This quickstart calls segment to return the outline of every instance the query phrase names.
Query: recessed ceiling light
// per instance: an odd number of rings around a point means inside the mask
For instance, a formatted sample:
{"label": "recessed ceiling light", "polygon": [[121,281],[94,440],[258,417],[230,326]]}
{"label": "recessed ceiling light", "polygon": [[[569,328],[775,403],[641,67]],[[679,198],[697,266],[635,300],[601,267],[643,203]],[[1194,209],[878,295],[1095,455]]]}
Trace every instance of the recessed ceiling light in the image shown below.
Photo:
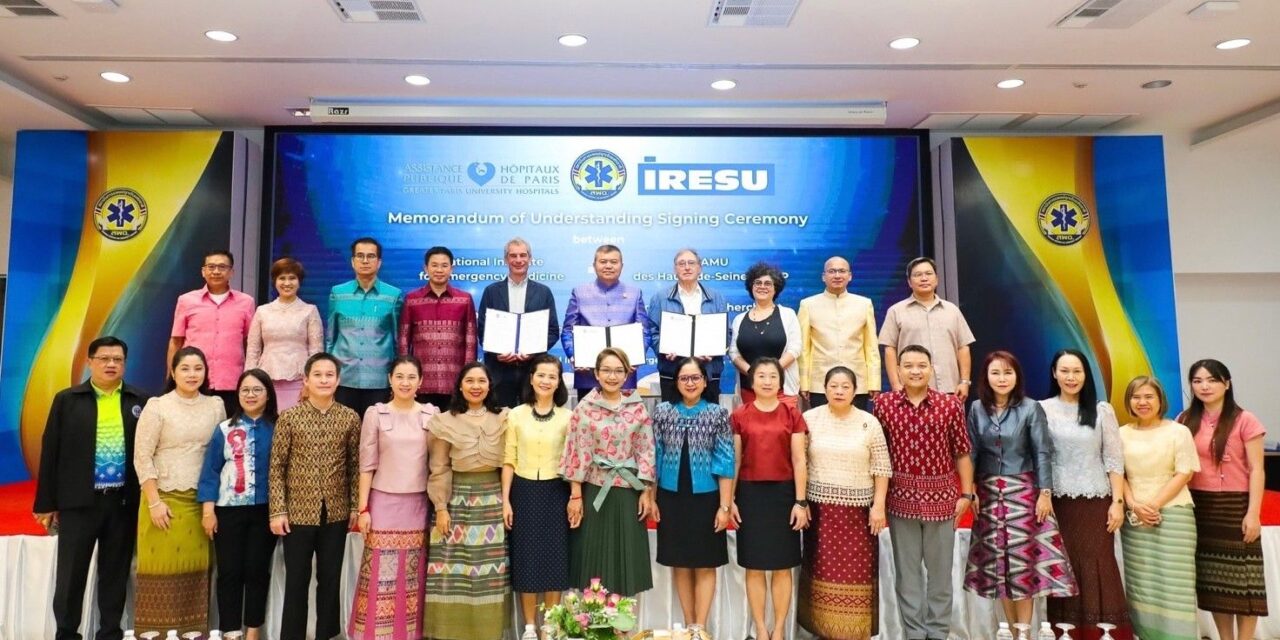
{"label": "recessed ceiling light", "polygon": [[736,87],[736,82],[728,79],[721,79],[723,80],[718,80],[711,83],[711,87],[716,90],[725,91],[730,90]]}
{"label": "recessed ceiling light", "polygon": [[1144,83],[1140,86],[1144,89],[1158,89],[1170,86],[1173,82],[1170,80],[1155,80]]}
{"label": "recessed ceiling light", "polygon": [[585,45],[587,42],[587,37],[580,34],[564,34],[558,38],[558,42],[562,45],[568,47],[579,47]]}
{"label": "recessed ceiling light", "polygon": [[212,40],[220,42],[235,42],[238,38],[236,35],[227,31],[219,30],[211,30],[204,33],[206,37]]}
{"label": "recessed ceiling light", "polygon": [[409,75],[404,78],[405,82],[415,86],[425,86],[430,83],[430,79],[422,75]]}
{"label": "recessed ceiling light", "polygon": [[1218,50],[1232,50],[1241,48],[1251,44],[1251,40],[1247,38],[1237,38],[1220,42],[1215,45]]}
{"label": "recessed ceiling light", "polygon": [[894,49],[901,50],[911,49],[919,45],[921,41],[917,38],[911,37],[902,37],[894,40],[889,43],[889,46]]}
{"label": "recessed ceiling light", "polygon": [[1014,78],[1003,80],[996,84],[997,87],[1003,89],[1012,89],[1020,87],[1025,84],[1023,80]]}
{"label": "recessed ceiling light", "polygon": [[103,79],[115,83],[126,83],[130,81],[130,77],[122,73],[110,71],[100,73],[100,75]]}

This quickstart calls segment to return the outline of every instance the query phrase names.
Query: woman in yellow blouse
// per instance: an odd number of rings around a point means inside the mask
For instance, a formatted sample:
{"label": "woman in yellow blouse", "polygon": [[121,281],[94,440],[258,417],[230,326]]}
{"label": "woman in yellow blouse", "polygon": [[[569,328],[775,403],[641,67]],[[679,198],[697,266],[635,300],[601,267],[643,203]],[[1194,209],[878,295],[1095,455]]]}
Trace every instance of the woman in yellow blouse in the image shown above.
{"label": "woman in yellow blouse", "polygon": [[464,366],[457,379],[447,411],[433,416],[429,426],[433,439],[429,454],[428,495],[435,510],[435,525],[430,534],[427,575],[427,607],[424,637],[440,640],[496,640],[502,638],[510,620],[510,590],[499,470],[503,464],[506,409],[498,408],[495,393],[491,390],[489,369],[481,362],[471,362]]}
{"label": "woman in yellow blouse", "polygon": [[562,406],[568,402],[568,392],[563,382],[561,361],[555,356],[544,354],[532,360],[530,379],[522,394],[524,403],[508,411],[505,452],[502,471],[503,521],[510,531],[509,547],[512,590],[519,594],[521,610],[526,624],[536,624],[538,594],[542,594],[547,608],[558,604],[562,591],[569,589],[569,528],[579,523],[568,518],[569,486],[560,475],[558,469],[571,412]]}
{"label": "woman in yellow blouse", "polygon": [[1120,428],[1125,464],[1125,499],[1129,510],[1122,531],[1123,566],[1126,592],[1134,632],[1137,636],[1181,640],[1194,640],[1200,637],[1196,620],[1195,568],[1196,528],[1192,499],[1186,485],[1200,465],[1191,432],[1184,426],[1165,418],[1168,406],[1164,389],[1155,378],[1140,375],[1129,383],[1125,394],[1128,410],[1137,420]]}

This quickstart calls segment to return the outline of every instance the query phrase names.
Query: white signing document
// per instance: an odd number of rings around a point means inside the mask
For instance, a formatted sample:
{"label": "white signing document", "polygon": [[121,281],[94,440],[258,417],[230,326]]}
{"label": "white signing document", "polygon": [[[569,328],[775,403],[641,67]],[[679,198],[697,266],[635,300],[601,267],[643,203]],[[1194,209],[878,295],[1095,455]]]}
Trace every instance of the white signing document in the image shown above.
{"label": "white signing document", "polygon": [[548,351],[547,336],[550,315],[547,309],[518,314],[487,307],[485,311],[485,333],[483,337],[484,350],[491,353],[529,355],[542,353]]}
{"label": "white signing document", "polygon": [[661,326],[658,351],[663,354],[672,354],[683,357],[711,357],[722,356],[727,353],[727,313],[720,313],[693,315],[679,314],[663,311],[661,317]]}
{"label": "white signing document", "polygon": [[574,347],[574,368],[594,368],[597,356],[604,349],[610,347],[619,349],[626,353],[633,368],[645,363],[645,348],[643,327],[639,322],[608,327],[597,327],[578,325],[573,327]]}

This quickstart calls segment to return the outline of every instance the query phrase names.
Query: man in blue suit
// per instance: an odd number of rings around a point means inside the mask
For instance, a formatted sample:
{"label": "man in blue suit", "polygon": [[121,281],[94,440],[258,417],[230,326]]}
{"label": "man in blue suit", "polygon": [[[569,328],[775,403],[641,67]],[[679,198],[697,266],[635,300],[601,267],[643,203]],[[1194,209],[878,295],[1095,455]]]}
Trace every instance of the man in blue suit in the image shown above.
{"label": "man in blue suit", "polygon": [[[518,237],[506,242],[504,256],[508,272],[508,278],[491,284],[485,288],[480,299],[478,314],[478,330],[482,343],[485,337],[486,312],[489,308],[516,313],[523,313],[544,310],[549,310],[547,345],[548,350],[558,342],[560,330],[553,294],[547,286],[533,281],[528,277],[532,255],[529,243]],[[519,405],[528,381],[528,362],[539,354],[494,354],[485,349],[484,361],[494,376],[490,387],[496,392],[499,405],[510,408]]]}

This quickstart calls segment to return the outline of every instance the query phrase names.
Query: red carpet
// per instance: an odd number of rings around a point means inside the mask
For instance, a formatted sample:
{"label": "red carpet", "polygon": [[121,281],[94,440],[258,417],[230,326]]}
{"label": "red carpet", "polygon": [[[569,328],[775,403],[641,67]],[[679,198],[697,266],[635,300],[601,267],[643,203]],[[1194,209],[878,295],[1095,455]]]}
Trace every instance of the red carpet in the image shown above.
{"label": "red carpet", "polygon": [[[44,533],[43,529],[34,521],[31,510],[35,489],[34,481],[0,485],[0,535],[36,535]],[[1264,526],[1280,526],[1280,491],[1267,491],[1264,496],[1261,521]],[[968,527],[971,521],[971,514],[964,519],[963,526]]]}

